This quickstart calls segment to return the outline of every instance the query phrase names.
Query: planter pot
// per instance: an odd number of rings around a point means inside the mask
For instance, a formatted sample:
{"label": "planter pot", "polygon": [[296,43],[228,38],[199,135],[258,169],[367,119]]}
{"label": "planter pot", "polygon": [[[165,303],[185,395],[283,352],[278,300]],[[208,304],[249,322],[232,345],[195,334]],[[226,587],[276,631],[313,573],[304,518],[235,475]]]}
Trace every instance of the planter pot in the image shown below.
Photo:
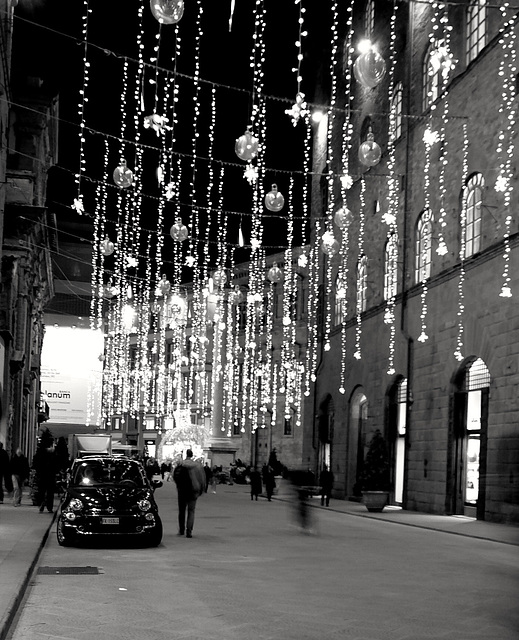
{"label": "planter pot", "polygon": [[385,491],[363,491],[362,495],[364,504],[369,512],[382,512],[384,508],[389,502],[389,492]]}

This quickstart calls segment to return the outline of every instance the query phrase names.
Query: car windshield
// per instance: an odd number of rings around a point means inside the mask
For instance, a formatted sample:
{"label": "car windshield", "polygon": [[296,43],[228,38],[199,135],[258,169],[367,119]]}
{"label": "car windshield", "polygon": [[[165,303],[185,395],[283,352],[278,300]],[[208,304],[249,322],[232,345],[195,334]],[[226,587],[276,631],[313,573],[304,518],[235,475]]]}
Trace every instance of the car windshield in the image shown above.
{"label": "car windshield", "polygon": [[91,461],[85,461],[79,464],[74,471],[72,481],[73,485],[92,486],[103,484],[124,484],[132,486],[145,487],[145,480],[139,465],[128,461],[106,460],[93,460]]}

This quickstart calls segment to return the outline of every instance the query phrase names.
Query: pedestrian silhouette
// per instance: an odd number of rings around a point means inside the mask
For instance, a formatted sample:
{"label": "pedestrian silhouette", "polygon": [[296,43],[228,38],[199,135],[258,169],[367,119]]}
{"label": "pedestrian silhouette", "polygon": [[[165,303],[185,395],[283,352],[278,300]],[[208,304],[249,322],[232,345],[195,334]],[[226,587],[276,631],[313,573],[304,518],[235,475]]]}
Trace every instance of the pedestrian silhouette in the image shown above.
{"label": "pedestrian silhouette", "polygon": [[[179,530],[178,535],[184,535],[185,532],[187,538],[191,538],[194,524],[196,504],[198,498],[204,492],[205,482],[205,474],[202,465],[198,462],[193,460],[193,453],[191,449],[187,449],[185,460],[175,467],[173,475],[174,480],[177,486],[178,500],[178,518]],[[187,523],[186,520],[186,511],[187,513]]]}
{"label": "pedestrian silhouette", "polygon": [[251,500],[258,500],[258,496],[262,493],[262,479],[260,473],[255,466],[249,475],[250,479],[250,484]]}

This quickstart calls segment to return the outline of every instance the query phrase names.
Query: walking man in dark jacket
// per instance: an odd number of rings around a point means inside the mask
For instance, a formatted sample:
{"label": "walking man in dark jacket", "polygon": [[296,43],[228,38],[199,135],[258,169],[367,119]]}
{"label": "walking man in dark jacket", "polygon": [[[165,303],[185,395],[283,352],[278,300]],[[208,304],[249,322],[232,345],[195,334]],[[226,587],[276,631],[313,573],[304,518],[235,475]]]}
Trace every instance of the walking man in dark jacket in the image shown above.
{"label": "walking man in dark jacket", "polygon": [[[193,529],[196,505],[197,499],[204,493],[206,479],[202,465],[192,459],[193,453],[191,449],[186,450],[186,459],[179,464],[175,468],[173,476],[177,486],[178,498],[178,514],[179,530],[178,535],[184,535],[184,531],[187,538],[191,538]],[[186,509],[187,511],[187,524],[186,521]]]}
{"label": "walking man in dark jacket", "polygon": [[9,456],[7,452],[4,450],[4,446],[2,442],[0,442],[0,503],[3,503],[4,497],[4,483],[5,485],[5,490],[9,493],[13,490],[12,486],[11,477]]}

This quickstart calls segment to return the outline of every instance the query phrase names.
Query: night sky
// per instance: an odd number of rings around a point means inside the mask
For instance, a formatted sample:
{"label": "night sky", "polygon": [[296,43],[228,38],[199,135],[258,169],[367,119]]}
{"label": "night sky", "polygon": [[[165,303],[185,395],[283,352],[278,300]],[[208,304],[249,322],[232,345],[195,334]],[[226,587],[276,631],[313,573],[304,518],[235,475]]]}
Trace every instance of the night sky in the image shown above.
{"label": "night sky", "polygon": [[[110,147],[110,177],[119,156],[117,139],[121,134],[121,103],[123,58],[128,57],[127,127],[124,138],[132,139],[132,120],[136,107],[133,91],[137,69],[138,0],[113,1],[90,0],[87,59],[90,63],[90,75],[86,96],[84,121],[89,130],[84,146],[86,160],[81,191],[84,196],[86,216],[80,216],[71,206],[77,192],[74,176],[80,166],[78,105],[83,78],[82,14],[86,3],[72,0],[21,0],[16,10],[14,48],[20,64],[44,80],[44,86],[51,93],[59,93],[59,156],[57,164],[49,173],[47,206],[57,214],[58,223],[70,230],[76,221],[80,237],[86,233],[82,224],[91,219],[96,185],[103,177],[103,148],[108,138]],[[234,141],[244,132],[251,116],[253,76],[250,64],[254,18],[252,0],[236,0],[232,28],[229,33],[230,1],[204,0],[200,46],[200,78],[197,156],[207,158],[212,86],[216,86],[216,118],[213,159],[227,163],[224,190],[224,209],[229,212],[227,242],[236,245],[240,224],[247,239],[251,224],[251,187],[242,175],[246,165],[234,154]],[[295,179],[294,214],[300,216],[305,125],[301,122],[295,127],[284,112],[294,101],[297,90],[296,74],[291,70],[297,63],[297,50],[299,6],[292,0],[266,0],[264,94],[268,96],[265,153],[266,172],[262,188],[265,194],[274,182],[287,198],[291,175]],[[164,211],[164,259],[167,266],[170,243],[169,229],[179,212],[186,225],[190,215],[189,188],[193,132],[195,55],[197,4],[194,0],[186,0],[184,16],[178,25],[181,41],[181,52],[176,68],[180,75],[174,150],[185,154],[180,212],[174,202],[167,202]],[[156,178],[159,139],[154,131],[142,127],[143,116],[153,112],[155,91],[153,62],[145,71],[144,94],[145,110],[140,116],[140,142],[148,147],[143,153],[141,227],[154,230],[156,224],[157,199],[160,193]],[[330,11],[311,5],[305,15],[305,27],[309,35],[302,40],[303,61],[301,89],[312,102],[316,76],[330,62],[323,48],[329,37]],[[281,216],[271,215],[265,208],[262,220],[266,253],[275,253],[287,244],[286,204]],[[143,5],[143,26],[144,62],[151,62],[159,26],[146,0]],[[161,25],[158,68],[172,69],[175,50],[174,25]],[[202,202],[205,197],[208,162],[197,164],[197,198]],[[112,203],[117,190],[110,181],[107,229],[118,217]],[[247,261],[251,249],[236,249],[235,262]],[[130,167],[135,166],[134,146],[125,152]],[[296,224],[295,243],[301,240],[300,223]],[[159,72],[159,88],[167,76]]]}

